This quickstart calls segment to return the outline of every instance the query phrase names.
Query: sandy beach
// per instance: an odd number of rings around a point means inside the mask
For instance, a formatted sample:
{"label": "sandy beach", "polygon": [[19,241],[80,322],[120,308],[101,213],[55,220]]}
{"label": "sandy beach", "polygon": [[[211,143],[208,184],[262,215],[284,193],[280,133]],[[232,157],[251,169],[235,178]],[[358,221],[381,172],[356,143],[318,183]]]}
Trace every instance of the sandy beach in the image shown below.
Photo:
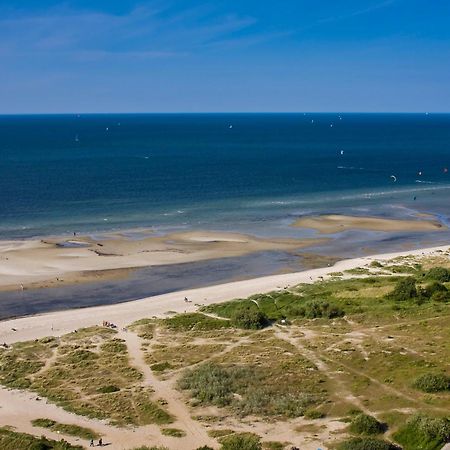
{"label": "sandy beach", "polygon": [[[143,357],[140,339],[133,333],[127,332],[122,328],[139,319],[153,317],[165,317],[169,314],[196,311],[200,306],[237,298],[244,298],[254,294],[286,289],[301,283],[310,283],[330,277],[332,273],[369,265],[373,260],[384,261],[403,256],[416,256],[420,257],[438,255],[448,251],[448,246],[443,246],[396,253],[388,253],[339,261],[334,266],[294,273],[270,276],[161,295],[121,304],[57,312],[8,320],[0,322],[0,342],[8,344],[50,336],[60,336],[80,328],[100,324],[105,320],[117,325],[119,332],[118,337],[126,342],[132,364],[144,374],[144,384],[149,385],[167,400],[169,409],[177,418],[176,425],[188,432],[182,440],[184,449],[192,450],[205,443],[214,446],[214,442],[199,422],[191,418],[192,413],[178,390],[168,381],[162,381],[155,377]],[[106,437],[112,450],[121,450],[135,447],[145,442],[172,447],[171,438],[163,436],[155,424],[134,429],[114,427],[102,421],[72,414],[49,402],[36,400],[36,395],[31,392],[0,388],[0,403],[9,407],[0,409],[0,425],[13,425],[20,431],[36,434],[36,429],[31,424],[31,420],[41,417],[47,417],[54,420],[94,429]],[[335,439],[334,433],[346,425],[339,422],[323,419],[328,425],[312,437],[307,431],[301,434],[292,432],[292,422],[283,422],[270,425],[264,422],[257,422],[241,426],[242,431],[251,431],[274,440],[300,442],[305,450],[315,450],[319,445],[324,449],[328,448],[324,443]],[[304,418],[299,418],[294,422],[298,425],[310,426],[311,422]],[[45,435],[59,440],[59,435],[47,430],[42,430]],[[79,443],[78,439],[68,437],[69,442]],[[189,299],[189,304],[184,301],[185,297]]]}
{"label": "sandy beach", "polygon": [[288,251],[323,243],[326,239],[303,239],[271,238],[265,239],[243,234],[206,231],[191,231],[159,236],[151,236],[140,239],[130,239],[120,235],[110,235],[100,241],[88,237],[78,236],[71,238],[51,238],[39,240],[0,241],[0,290],[16,290],[22,288],[38,288],[70,283],[85,282],[106,278],[115,279],[126,276],[128,269],[142,267],[182,263],[229,257],[240,256],[260,251],[277,250]]}
{"label": "sandy beach", "polygon": [[[199,306],[225,301],[236,298],[245,298],[251,295],[282,289],[302,283],[310,283],[326,277],[331,273],[363,266],[374,260],[388,260],[401,256],[427,256],[448,250],[448,246],[434,247],[394,253],[387,253],[339,261],[333,266],[293,273],[275,275],[228,283],[201,288],[170,293],[119,304],[63,311],[8,320],[0,322],[0,342],[11,343],[53,335],[61,335],[79,328],[99,324],[105,319],[121,327],[125,326],[136,320],[147,317],[163,317],[169,312],[179,313],[196,311]],[[192,303],[186,303],[182,300],[186,297],[190,299]]]}
{"label": "sandy beach", "polygon": [[325,234],[329,234],[341,232],[347,230],[361,229],[362,230],[390,232],[406,231],[413,232],[440,231],[448,229],[439,222],[435,220],[417,220],[395,219],[387,219],[375,217],[336,215],[321,215],[317,216],[303,217],[295,221],[292,225],[293,227],[310,228],[316,230],[320,233]]}

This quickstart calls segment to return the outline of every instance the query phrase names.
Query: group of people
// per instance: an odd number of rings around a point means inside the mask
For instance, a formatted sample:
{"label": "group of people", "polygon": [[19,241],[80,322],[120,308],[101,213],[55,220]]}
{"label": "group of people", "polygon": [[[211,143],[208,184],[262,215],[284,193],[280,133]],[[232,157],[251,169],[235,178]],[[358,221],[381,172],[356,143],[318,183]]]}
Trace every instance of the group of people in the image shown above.
{"label": "group of people", "polygon": [[114,329],[118,327],[114,324],[108,321],[103,320],[105,321],[102,322],[102,326],[105,327],[113,328]]}
{"label": "group of people", "polygon": [[[98,441],[97,447],[98,446],[103,446],[103,442],[101,437]],[[94,447],[95,446],[94,441],[94,439],[91,439],[90,443],[90,447]]]}

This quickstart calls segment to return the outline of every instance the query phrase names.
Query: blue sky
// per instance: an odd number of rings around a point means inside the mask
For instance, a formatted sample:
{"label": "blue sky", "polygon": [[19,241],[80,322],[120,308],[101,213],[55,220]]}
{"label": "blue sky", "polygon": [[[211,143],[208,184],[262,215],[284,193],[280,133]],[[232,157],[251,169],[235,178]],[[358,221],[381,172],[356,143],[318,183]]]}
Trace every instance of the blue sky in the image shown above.
{"label": "blue sky", "polygon": [[446,0],[278,0],[217,0],[213,1],[173,0],[156,1],[110,0],[99,1],[85,0],[9,0],[0,3],[0,113],[116,112],[295,111],[450,111],[450,2]]}

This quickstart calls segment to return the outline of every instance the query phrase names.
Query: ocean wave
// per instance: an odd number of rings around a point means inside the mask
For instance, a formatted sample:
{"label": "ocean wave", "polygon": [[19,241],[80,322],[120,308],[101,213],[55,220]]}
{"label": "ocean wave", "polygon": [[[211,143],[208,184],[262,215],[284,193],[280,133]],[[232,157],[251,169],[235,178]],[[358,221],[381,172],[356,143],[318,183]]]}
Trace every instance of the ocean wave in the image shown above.
{"label": "ocean wave", "polygon": [[437,184],[436,182],[423,180],[415,180],[416,183],[431,184]]}

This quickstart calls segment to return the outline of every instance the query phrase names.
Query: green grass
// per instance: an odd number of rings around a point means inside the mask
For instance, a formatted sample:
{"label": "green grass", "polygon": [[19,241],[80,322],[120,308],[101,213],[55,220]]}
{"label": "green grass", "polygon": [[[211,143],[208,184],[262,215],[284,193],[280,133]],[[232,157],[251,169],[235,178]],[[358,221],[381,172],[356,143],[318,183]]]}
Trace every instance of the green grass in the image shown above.
{"label": "green grass", "polygon": [[79,446],[74,446],[64,441],[65,440],[57,441],[51,440],[43,437],[39,438],[28,434],[16,432],[6,428],[0,428],[0,448],[3,450],[83,450],[83,447]]}
{"label": "green grass", "polygon": [[[115,338],[116,331],[101,327],[90,327],[65,335],[58,339],[49,339],[22,343],[0,353],[0,382],[9,387],[26,387],[71,412],[93,418],[108,419],[114,424],[120,426],[130,425],[161,424],[171,423],[172,417],[152,400],[153,394],[151,389],[141,387],[142,374],[130,365],[126,345],[122,340]],[[45,361],[51,357],[55,359],[44,369]]]}
{"label": "green grass", "polygon": [[90,429],[76,425],[59,423],[50,419],[39,418],[32,421],[32,425],[36,427],[46,428],[52,431],[72,436],[80,437],[80,438],[88,440],[92,439],[96,439],[100,437],[97,433]]}
{"label": "green grass", "polygon": [[[298,376],[301,371],[299,367],[283,366],[279,368],[280,374],[268,368],[252,365],[219,365],[215,363],[205,363],[191,370],[187,370],[179,380],[178,385],[180,389],[189,391],[195,405],[211,405],[230,408],[236,414],[243,417],[248,415],[290,417],[297,417],[302,416],[307,408],[323,399],[323,391],[318,391],[314,376],[310,373],[309,385],[305,384],[301,389],[289,383],[289,369],[298,372],[294,375]],[[284,373],[287,382],[281,382]]]}
{"label": "green grass", "polygon": [[160,430],[163,435],[172,437],[179,438],[186,436],[186,433],[182,430],[175,428],[164,428]]}
{"label": "green grass", "polygon": [[352,418],[349,429],[352,433],[357,434],[374,435],[384,433],[385,429],[385,426],[372,416],[365,414],[358,414]]}
{"label": "green grass", "polygon": [[191,331],[189,330],[201,331],[214,330],[232,327],[229,321],[213,318],[200,313],[187,313],[185,314],[179,314],[170,318],[162,319],[161,322],[164,326],[173,331]]}
{"label": "green grass", "polygon": [[262,445],[260,441],[260,437],[254,434],[250,433],[237,433],[220,439],[221,446],[221,450],[262,450]]}
{"label": "green grass", "polygon": [[450,442],[450,418],[434,418],[422,415],[417,415],[412,418],[393,435],[394,439],[402,446],[404,450],[440,450],[445,443]]}

